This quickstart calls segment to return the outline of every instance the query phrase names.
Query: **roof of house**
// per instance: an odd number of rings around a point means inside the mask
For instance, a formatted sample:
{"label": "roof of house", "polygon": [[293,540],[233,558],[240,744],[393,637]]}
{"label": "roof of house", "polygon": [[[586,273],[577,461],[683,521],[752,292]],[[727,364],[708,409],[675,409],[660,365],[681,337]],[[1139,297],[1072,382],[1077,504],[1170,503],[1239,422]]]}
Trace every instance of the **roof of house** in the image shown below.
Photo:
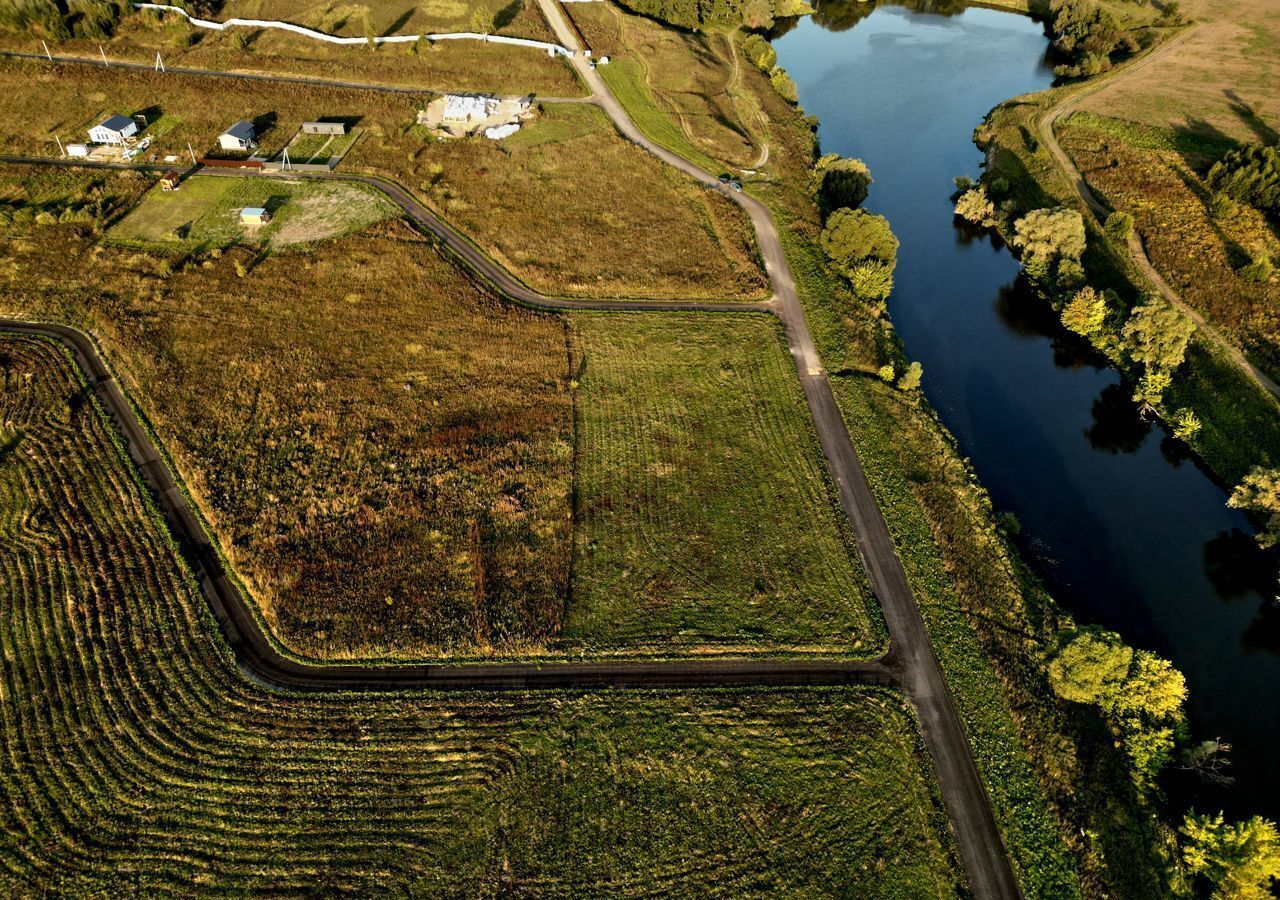
{"label": "roof of house", "polygon": [[120,132],[131,125],[136,125],[132,120],[120,114],[110,116],[96,127],[105,128],[114,132]]}
{"label": "roof of house", "polygon": [[256,134],[253,125],[249,122],[245,120],[240,120],[224,131],[222,135],[229,135],[243,141],[253,140]]}
{"label": "roof of house", "polygon": [[266,209],[258,207],[246,207],[242,209],[242,216],[260,216],[266,213]]}
{"label": "roof of house", "polygon": [[176,171],[171,170],[164,173],[161,177],[163,181],[176,181],[180,180],[180,174]]}

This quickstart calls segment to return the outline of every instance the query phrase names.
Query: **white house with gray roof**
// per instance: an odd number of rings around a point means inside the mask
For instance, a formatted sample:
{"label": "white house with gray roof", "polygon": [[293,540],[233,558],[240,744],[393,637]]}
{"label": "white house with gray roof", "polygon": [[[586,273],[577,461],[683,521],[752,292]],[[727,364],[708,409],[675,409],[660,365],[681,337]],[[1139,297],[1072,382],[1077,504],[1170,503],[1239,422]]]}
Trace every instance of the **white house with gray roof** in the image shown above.
{"label": "white house with gray roof", "polygon": [[123,145],[127,139],[137,134],[138,127],[136,122],[122,115],[117,114],[111,116],[99,124],[88,130],[89,138],[91,143],[102,144]]}
{"label": "white house with gray roof", "polygon": [[251,150],[257,147],[256,133],[252,124],[244,119],[232,125],[219,136],[219,146],[225,150]]}

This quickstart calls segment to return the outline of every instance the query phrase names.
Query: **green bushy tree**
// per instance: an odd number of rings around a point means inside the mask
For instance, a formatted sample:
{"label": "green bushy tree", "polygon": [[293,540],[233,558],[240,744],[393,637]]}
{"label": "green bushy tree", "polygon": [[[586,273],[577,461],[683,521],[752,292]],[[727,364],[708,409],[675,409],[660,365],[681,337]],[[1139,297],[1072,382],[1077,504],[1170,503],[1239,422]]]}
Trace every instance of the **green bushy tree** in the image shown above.
{"label": "green bushy tree", "polygon": [[819,202],[825,214],[839,208],[857,208],[863,203],[873,180],[868,167],[859,159],[842,157],[837,154],[827,154],[820,158],[814,167]]}
{"label": "green bushy tree", "polygon": [[1073,287],[1084,277],[1080,262],[1086,246],[1086,235],[1082,216],[1075,210],[1059,207],[1055,208],[1033,210],[1015,222],[1011,243],[1022,251],[1022,263],[1028,274],[1038,282],[1050,288]]}
{"label": "green bushy tree", "polygon": [[885,218],[860,209],[841,208],[834,211],[829,218],[820,238],[820,245],[835,269],[852,282],[856,277],[862,285],[868,285],[872,269],[864,264],[877,264],[878,271],[874,280],[875,293],[862,296],[866,299],[883,299],[892,288],[892,270],[895,265],[898,242]]}

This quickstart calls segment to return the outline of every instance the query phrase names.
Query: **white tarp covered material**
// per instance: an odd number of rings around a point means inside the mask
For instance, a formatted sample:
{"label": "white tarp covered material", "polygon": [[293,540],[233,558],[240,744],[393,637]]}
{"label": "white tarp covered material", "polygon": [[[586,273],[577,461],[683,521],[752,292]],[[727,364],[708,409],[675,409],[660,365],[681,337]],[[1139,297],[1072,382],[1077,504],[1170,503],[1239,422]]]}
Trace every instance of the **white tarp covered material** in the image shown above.
{"label": "white tarp covered material", "polygon": [[[149,9],[175,13],[184,17],[196,27],[221,31],[229,27],[239,26],[278,29],[292,32],[311,39],[344,45],[358,45],[367,43],[369,39],[362,37],[341,37],[283,21],[232,18],[222,23],[193,17],[180,7],[163,4],[135,2],[131,4],[135,9]],[[555,55],[572,56],[571,52],[559,45],[528,39],[476,33],[450,33],[377,36],[371,38],[375,44],[412,43],[423,37],[429,40],[477,40],[487,42],[529,47],[545,51]]]}
{"label": "white tarp covered material", "polygon": [[520,125],[515,123],[509,123],[507,124],[486,128],[484,132],[485,137],[494,140],[500,140],[515,133],[520,129]]}

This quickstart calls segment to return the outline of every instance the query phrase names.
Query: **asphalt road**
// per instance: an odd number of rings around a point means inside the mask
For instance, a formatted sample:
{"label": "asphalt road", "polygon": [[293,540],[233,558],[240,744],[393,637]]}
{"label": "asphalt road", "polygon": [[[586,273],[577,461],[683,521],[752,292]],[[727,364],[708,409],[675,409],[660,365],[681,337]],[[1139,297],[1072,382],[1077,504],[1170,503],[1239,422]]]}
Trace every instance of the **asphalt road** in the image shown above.
{"label": "asphalt road", "polygon": [[[268,640],[185,501],[166,466],[156,457],[148,435],[126,433],[131,448],[143,437],[151,457],[138,460],[180,522],[180,532],[195,542],[190,551],[204,571],[200,580],[227,638],[246,667],[271,683],[291,687],[325,686],[370,689],[423,686],[488,688],[609,684],[623,687],[648,678],[646,686],[709,684],[829,684],[884,679],[892,672],[915,707],[973,894],[979,898],[1018,898],[1022,895],[962,724],[885,521],[858,459],[813,341],[770,211],[759,200],[721,185],[715,176],[644,137],[587,59],[578,52],[571,62],[621,135],[710,189],[724,192],[750,216],[774,296],[767,304],[696,302],[594,301],[547,297],[528,289],[395,184],[367,176],[337,176],[380,186],[418,224],[432,233],[469,268],[516,302],[544,309],[686,310],[737,312],[770,310],[780,318],[831,475],[889,629],[892,650],[883,662],[859,663],[765,662],[742,660],[604,664],[565,663],[557,676],[552,664],[501,664],[502,673],[484,671],[493,667],[413,667],[311,666],[283,656]],[[562,45],[580,51],[581,43],[554,0],[538,0]],[[76,352],[105,374],[100,358],[87,356],[82,345]],[[322,80],[282,77],[280,82],[326,84]],[[113,380],[103,383],[109,394],[120,393]],[[111,403],[108,408],[125,410],[128,406]]]}

